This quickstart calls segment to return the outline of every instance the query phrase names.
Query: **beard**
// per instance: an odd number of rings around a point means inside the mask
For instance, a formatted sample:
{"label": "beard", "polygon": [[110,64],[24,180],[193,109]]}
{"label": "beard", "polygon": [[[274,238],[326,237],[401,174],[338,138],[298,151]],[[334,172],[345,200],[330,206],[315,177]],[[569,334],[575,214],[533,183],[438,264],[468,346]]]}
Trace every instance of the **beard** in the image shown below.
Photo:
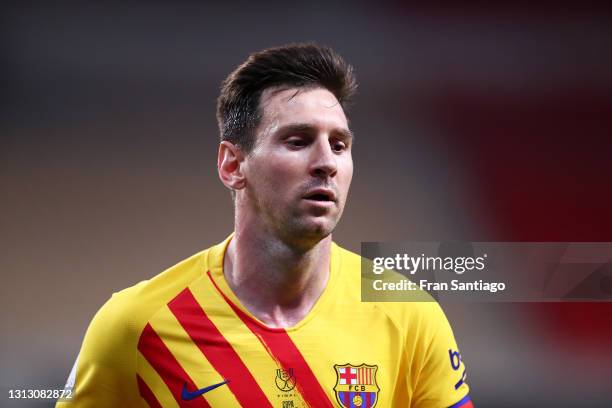
{"label": "beard", "polygon": [[261,219],[265,224],[265,228],[273,235],[277,237],[287,245],[300,252],[304,252],[311,249],[333,232],[342,214],[342,208],[338,203],[332,208],[325,211],[318,209],[309,208],[302,202],[302,198],[300,198],[293,203],[280,207],[278,206],[278,202],[272,203],[262,203],[266,209],[260,208],[260,213]]}
{"label": "beard", "polygon": [[[255,216],[253,220],[269,234],[276,237],[290,247],[299,252],[308,251],[332,233],[340,219],[343,211],[344,198],[335,184],[322,182],[321,180],[312,180],[289,192],[285,191],[285,194],[278,194],[283,190],[278,186],[272,186],[268,184],[264,186],[251,184],[250,188],[246,193],[248,205],[251,209],[251,213]],[[334,205],[326,207],[309,204],[304,198],[309,192],[319,188],[324,188],[333,191],[335,198]]]}
{"label": "beard", "polygon": [[275,214],[274,227],[277,236],[288,245],[300,251],[305,251],[309,250],[331,234],[336,227],[342,213],[341,209],[335,209],[324,214],[318,214],[311,211],[306,211],[298,204],[292,210]]}

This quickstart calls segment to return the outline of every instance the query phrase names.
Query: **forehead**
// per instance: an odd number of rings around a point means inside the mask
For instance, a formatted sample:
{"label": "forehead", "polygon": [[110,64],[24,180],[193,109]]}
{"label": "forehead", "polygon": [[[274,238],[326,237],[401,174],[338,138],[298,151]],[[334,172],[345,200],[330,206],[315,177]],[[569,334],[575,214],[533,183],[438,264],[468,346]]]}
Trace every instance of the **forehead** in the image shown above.
{"label": "forehead", "polygon": [[325,88],[303,88],[293,87],[291,88],[268,88],[262,94],[260,100],[260,107],[262,114],[261,129],[270,131],[289,123],[307,123],[318,127],[348,129],[348,123],[342,107],[334,95]]}

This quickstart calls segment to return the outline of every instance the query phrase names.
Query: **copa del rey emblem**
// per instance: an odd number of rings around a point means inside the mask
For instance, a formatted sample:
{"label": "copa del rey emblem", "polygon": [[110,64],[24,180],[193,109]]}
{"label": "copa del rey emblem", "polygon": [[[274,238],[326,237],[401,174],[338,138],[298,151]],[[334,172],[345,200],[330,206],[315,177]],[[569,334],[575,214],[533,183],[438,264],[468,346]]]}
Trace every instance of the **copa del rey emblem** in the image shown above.
{"label": "copa del rey emblem", "polygon": [[357,366],[349,364],[334,365],[337,377],[336,385],[334,387],[337,400],[341,407],[346,408],[370,408],[375,407],[378,400],[378,393],[380,389],[377,384],[375,377],[379,366],[363,364]]}

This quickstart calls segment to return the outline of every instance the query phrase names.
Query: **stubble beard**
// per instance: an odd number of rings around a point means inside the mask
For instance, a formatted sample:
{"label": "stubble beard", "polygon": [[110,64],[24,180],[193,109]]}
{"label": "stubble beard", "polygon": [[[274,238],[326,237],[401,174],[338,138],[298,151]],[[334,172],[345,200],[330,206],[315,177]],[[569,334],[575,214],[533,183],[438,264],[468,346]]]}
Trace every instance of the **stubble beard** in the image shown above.
{"label": "stubble beard", "polygon": [[327,215],[324,220],[315,219],[315,220],[309,218],[313,216],[297,210],[281,221],[279,226],[281,239],[289,245],[299,251],[307,251],[313,248],[321,241],[330,235],[335,229],[341,216],[342,211],[340,210],[332,214]]}
{"label": "stubble beard", "polygon": [[[329,236],[333,231],[337,225],[342,215],[342,207],[340,203],[336,202],[337,207],[326,214],[322,214],[318,217],[305,211],[301,206],[301,198],[297,201],[280,209],[277,202],[272,202],[268,200],[257,200],[253,197],[256,204],[254,208],[259,217],[269,234],[276,237],[288,247],[298,253],[305,253],[314,247],[322,240]],[[326,219],[317,219],[322,217]]]}

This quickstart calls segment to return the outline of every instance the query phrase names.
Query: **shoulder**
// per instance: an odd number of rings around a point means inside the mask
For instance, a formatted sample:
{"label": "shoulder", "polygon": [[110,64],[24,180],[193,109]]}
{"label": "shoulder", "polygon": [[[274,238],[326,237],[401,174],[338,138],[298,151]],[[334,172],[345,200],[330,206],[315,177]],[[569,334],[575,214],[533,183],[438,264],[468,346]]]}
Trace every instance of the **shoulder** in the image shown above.
{"label": "shoulder", "polygon": [[140,323],[144,325],[150,316],[160,307],[164,305],[193,281],[203,276],[206,270],[206,257],[208,250],[204,250],[180,262],[148,280],[142,281],[135,285],[115,293],[111,297],[100,310],[93,321],[103,320],[106,324],[121,325],[121,321],[131,327],[138,327]]}
{"label": "shoulder", "polygon": [[[361,295],[367,292],[367,288],[371,288],[372,275],[364,273],[372,262],[368,259],[334,244],[332,250],[333,255],[338,258],[341,285],[344,285],[354,298],[365,305],[376,309],[394,322],[398,329],[404,331],[410,328],[412,332],[417,328],[422,335],[426,337],[438,329],[439,325],[448,324],[445,315],[438,303],[424,291],[410,298],[419,301],[405,301],[408,299],[405,295],[394,298],[392,294],[384,297],[384,301],[371,301]],[[394,271],[387,272],[397,275],[397,279],[404,279],[404,276]],[[377,299],[382,300],[380,294]]]}
{"label": "shoulder", "polygon": [[107,356],[117,358],[126,358],[124,351],[128,353],[133,350],[140,333],[151,316],[191,282],[204,274],[207,250],[194,255],[169,268],[152,278],[115,293],[111,297],[98,311],[91,322],[84,339],[83,349],[92,351],[99,356]]}
{"label": "shoulder", "polygon": [[99,309],[87,329],[76,364],[75,377],[75,397],[69,405],[88,406],[108,405],[138,399],[134,391],[138,389],[136,382],[137,345],[141,333],[151,316],[189,284],[205,273],[208,249],[190,257],[150,279],[113,294],[109,300]]}

